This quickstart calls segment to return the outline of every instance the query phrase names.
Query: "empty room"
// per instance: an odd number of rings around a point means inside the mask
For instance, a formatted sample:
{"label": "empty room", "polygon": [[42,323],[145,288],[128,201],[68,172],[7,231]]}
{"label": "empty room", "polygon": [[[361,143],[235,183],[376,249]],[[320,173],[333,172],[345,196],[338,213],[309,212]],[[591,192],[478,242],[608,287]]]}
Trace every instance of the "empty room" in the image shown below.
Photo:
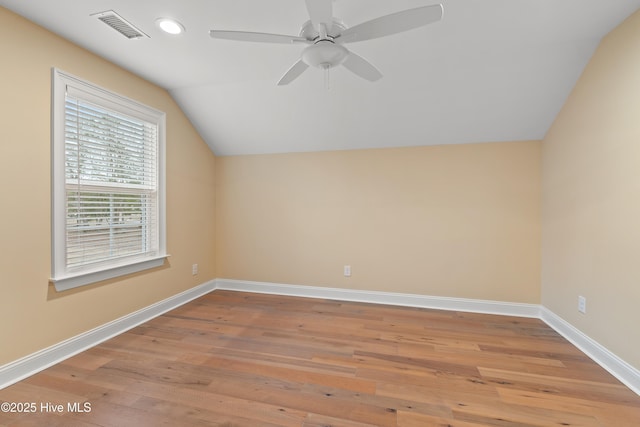
{"label": "empty room", "polygon": [[395,0],[245,0],[139,1],[0,0],[0,187],[3,200],[0,231],[0,426],[342,426],[346,427],[387,426],[640,426],[640,159],[640,0]]}

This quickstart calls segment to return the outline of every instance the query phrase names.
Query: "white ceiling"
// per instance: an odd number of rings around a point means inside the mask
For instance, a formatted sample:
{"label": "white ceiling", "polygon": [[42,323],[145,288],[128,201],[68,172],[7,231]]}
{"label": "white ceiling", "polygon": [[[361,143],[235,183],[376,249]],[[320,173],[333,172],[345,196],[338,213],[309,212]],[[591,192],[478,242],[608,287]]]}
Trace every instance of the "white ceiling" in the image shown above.
{"label": "white ceiling", "polygon": [[[1,5],[169,90],[216,155],[228,155],[542,139],[602,37],[640,7],[640,0],[441,0],[445,15],[441,22],[390,37],[350,44],[350,49],[371,61],[385,76],[375,84],[358,78],[342,67],[331,71],[329,90],[325,89],[323,71],[311,68],[289,86],[276,86],[278,80],[298,58],[303,46],[236,42],[209,38],[209,29],[256,31],[295,35],[308,17],[304,0],[84,0],[0,0]],[[333,0],[334,15],[349,26],[401,10],[438,3],[434,0]],[[130,41],[90,15],[112,9],[151,37]],[[174,17],[186,27],[186,33],[178,37],[162,33],[153,23],[157,17]]]}

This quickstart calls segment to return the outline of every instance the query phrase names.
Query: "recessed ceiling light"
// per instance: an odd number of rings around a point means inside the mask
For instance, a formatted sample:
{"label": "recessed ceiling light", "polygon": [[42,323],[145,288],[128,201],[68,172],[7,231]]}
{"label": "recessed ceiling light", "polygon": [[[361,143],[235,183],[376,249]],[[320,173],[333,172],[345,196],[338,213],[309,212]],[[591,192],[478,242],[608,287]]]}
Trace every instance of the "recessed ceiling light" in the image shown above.
{"label": "recessed ceiling light", "polygon": [[172,19],[168,18],[156,18],[156,23],[160,29],[169,34],[176,35],[183,33],[185,30],[184,26],[180,23]]}

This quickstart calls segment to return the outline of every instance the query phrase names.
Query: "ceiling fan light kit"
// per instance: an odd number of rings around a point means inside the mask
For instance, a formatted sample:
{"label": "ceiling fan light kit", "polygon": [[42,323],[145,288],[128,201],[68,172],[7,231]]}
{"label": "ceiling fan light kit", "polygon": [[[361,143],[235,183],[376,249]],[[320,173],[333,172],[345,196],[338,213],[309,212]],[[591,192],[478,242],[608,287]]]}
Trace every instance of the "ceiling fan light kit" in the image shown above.
{"label": "ceiling fan light kit", "polygon": [[444,11],[441,4],[420,7],[390,14],[348,28],[340,21],[333,17],[332,0],[306,0],[307,10],[311,19],[304,24],[298,36],[240,31],[210,30],[211,38],[253,42],[295,44],[300,43],[309,45],[301,52],[301,59],[290,67],[280,80],[277,85],[287,85],[297,78],[310,66],[326,70],[342,65],[358,76],[369,81],[376,81],[383,77],[381,72],[365,59],[346,48],[344,44],[383,37],[411,30],[441,20]]}
{"label": "ceiling fan light kit", "polygon": [[349,51],[343,46],[327,40],[321,40],[316,43],[306,48],[302,53],[302,60],[308,65],[324,69],[331,68],[343,63],[346,58],[349,54]]}

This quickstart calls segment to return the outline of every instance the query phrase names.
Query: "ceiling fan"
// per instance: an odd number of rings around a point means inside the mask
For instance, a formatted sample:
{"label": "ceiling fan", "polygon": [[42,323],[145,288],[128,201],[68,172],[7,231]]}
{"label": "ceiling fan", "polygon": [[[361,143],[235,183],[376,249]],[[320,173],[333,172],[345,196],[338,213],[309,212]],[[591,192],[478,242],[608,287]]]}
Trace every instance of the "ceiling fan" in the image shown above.
{"label": "ceiling fan", "polygon": [[294,36],[256,32],[211,30],[209,35],[213,38],[252,42],[291,44],[299,43],[308,45],[302,52],[301,57],[279,80],[278,85],[287,85],[296,79],[310,66],[326,70],[342,65],[361,78],[371,81],[379,80],[382,76],[379,70],[365,59],[347,49],[344,44],[368,40],[387,36],[417,28],[441,20],[444,8],[439,4],[415,8],[383,16],[348,28],[340,21],[333,17],[332,0],[305,0],[310,19],[302,27],[298,36]]}

